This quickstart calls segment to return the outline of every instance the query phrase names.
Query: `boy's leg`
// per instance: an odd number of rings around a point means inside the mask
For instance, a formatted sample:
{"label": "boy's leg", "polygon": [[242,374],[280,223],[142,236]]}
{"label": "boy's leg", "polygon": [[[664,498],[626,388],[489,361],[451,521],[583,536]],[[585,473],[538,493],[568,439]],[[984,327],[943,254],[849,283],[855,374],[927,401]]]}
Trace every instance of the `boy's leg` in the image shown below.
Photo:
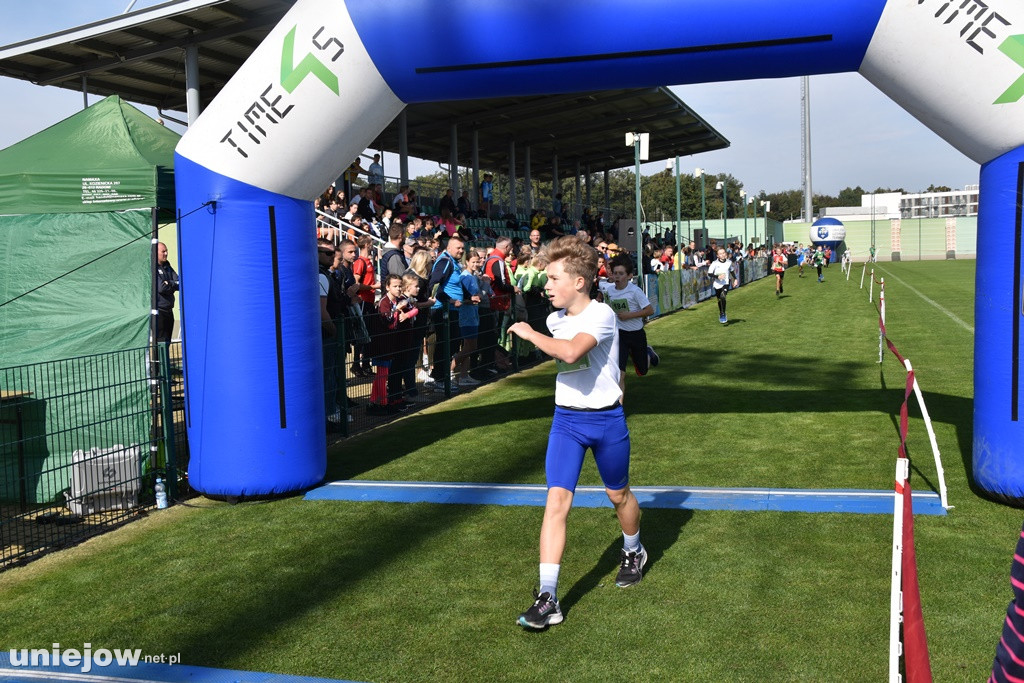
{"label": "boy's leg", "polygon": [[[553,487],[548,490],[547,498],[540,536],[540,562],[550,564],[560,564],[565,549],[567,520],[572,503],[574,492],[560,487]],[[542,592],[548,587],[541,585]]]}
{"label": "boy's leg", "polygon": [[621,489],[606,489],[607,494],[615,509],[618,520],[624,536],[633,536],[639,533],[640,511],[638,501],[628,485]]}

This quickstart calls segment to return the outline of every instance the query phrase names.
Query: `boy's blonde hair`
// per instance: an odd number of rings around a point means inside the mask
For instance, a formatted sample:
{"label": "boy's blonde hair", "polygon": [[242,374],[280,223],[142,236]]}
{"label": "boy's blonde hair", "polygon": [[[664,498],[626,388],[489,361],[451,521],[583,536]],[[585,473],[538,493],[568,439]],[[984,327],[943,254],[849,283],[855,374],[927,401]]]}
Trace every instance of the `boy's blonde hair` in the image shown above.
{"label": "boy's blonde hair", "polygon": [[586,290],[593,283],[597,275],[599,267],[599,256],[596,250],[572,235],[567,235],[553,240],[542,248],[538,259],[543,261],[545,266],[558,261],[563,261],[563,268],[570,276],[581,277],[586,281]]}

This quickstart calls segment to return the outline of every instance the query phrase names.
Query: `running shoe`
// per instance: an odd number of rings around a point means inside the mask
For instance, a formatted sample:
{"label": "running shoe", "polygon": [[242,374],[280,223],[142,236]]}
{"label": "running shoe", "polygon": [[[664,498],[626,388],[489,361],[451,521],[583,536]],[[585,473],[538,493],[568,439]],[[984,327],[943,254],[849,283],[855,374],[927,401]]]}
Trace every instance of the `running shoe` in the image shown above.
{"label": "running shoe", "polygon": [[649,357],[650,367],[657,367],[660,362],[660,357],[651,346],[647,346],[647,353]]}
{"label": "running shoe", "polygon": [[632,552],[621,551],[620,562],[620,567],[616,579],[616,586],[624,588],[637,584],[643,579],[643,570],[648,560],[648,556],[645,549],[642,545],[638,551]]}
{"label": "running shoe", "polygon": [[535,600],[532,606],[518,617],[518,624],[524,628],[538,630],[543,629],[551,625],[558,624],[564,620],[558,601],[547,592],[537,594],[535,590],[534,594]]}
{"label": "running shoe", "polygon": [[724,315],[720,315],[720,323],[725,324],[727,323],[727,319],[725,315],[723,314]]}

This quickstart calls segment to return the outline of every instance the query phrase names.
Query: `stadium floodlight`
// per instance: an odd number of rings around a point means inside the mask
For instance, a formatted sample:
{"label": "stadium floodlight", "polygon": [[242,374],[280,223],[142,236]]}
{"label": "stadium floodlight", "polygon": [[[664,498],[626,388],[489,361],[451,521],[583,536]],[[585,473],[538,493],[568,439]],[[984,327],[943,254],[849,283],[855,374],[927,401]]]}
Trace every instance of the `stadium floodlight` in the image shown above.
{"label": "stadium floodlight", "polygon": [[728,243],[727,212],[728,205],[727,200],[727,191],[726,182],[723,180],[716,183],[716,190],[722,190],[723,198],[723,211],[722,215],[723,219],[723,244]]}

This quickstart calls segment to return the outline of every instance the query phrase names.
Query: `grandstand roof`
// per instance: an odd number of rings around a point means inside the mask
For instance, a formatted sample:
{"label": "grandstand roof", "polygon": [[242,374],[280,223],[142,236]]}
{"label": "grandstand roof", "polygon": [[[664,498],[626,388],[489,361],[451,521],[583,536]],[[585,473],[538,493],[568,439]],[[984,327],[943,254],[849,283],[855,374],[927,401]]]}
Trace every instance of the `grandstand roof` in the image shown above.
{"label": "grandstand roof", "polygon": [[[184,50],[187,44],[199,45],[200,95],[203,107],[213,98],[291,6],[295,0],[172,0],[155,6],[0,48],[0,75],[81,92],[84,75],[90,95],[117,94],[131,101],[171,111],[185,110]],[[407,108],[409,154],[424,159],[447,162],[450,125],[458,122],[460,160],[469,157],[471,129],[478,130],[481,167],[506,170],[509,140],[531,145],[533,177],[545,175],[540,169],[548,167],[556,152],[563,177],[577,160],[594,172],[632,165],[634,152],[623,144],[624,132],[651,132],[651,161],[724,148],[730,143],[666,88],[647,88],[552,96],[522,97],[415,104]],[[396,120],[371,145],[391,152],[398,152],[398,129]],[[522,151],[517,154],[521,175]]]}

